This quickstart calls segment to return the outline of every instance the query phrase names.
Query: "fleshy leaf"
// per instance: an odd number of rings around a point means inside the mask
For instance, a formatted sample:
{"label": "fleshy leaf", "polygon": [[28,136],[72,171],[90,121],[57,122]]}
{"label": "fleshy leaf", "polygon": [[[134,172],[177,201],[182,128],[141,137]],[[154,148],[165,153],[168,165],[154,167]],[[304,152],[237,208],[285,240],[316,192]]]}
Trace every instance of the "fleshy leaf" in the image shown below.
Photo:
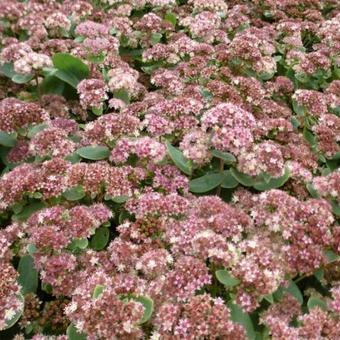
{"label": "fleshy leaf", "polygon": [[109,149],[105,146],[86,146],[88,147],[83,147],[79,149],[76,151],[78,155],[85,159],[92,160],[101,160],[105,159],[109,157],[110,153]]}
{"label": "fleshy leaf", "polygon": [[68,340],[86,340],[87,338],[86,334],[82,333],[79,333],[73,324],[70,324],[67,329],[67,336]]}
{"label": "fleshy leaf", "polygon": [[223,173],[223,179],[221,185],[222,189],[223,188],[231,189],[237,187],[237,186],[239,182],[235,179],[234,175],[233,177],[230,170],[225,170]]}
{"label": "fleshy leaf", "polygon": [[146,296],[136,296],[132,299],[143,304],[144,308],[144,313],[142,318],[139,323],[141,324],[145,323],[150,320],[154,309],[154,303],[152,299]]}
{"label": "fleshy leaf", "polygon": [[17,297],[20,300],[21,306],[10,319],[5,321],[5,325],[1,328],[0,327],[0,331],[2,331],[10,328],[19,320],[23,313],[24,309],[24,298],[22,294],[18,294]]}
{"label": "fleshy leaf", "polygon": [[216,277],[220,283],[224,284],[225,286],[232,287],[238,285],[240,282],[240,280],[236,278],[235,278],[226,270],[217,270],[215,273]]}
{"label": "fleshy leaf", "polygon": [[226,163],[228,164],[236,162],[236,159],[234,155],[230,153],[226,152],[224,152],[217,150],[212,150],[211,152],[213,156],[221,159]]}
{"label": "fleshy leaf", "polygon": [[308,301],[307,304],[307,305],[309,312],[312,308],[319,307],[324,310],[327,310],[327,306],[326,302],[322,300],[319,298],[311,296]]}
{"label": "fleshy leaf", "polygon": [[83,187],[80,185],[78,185],[66,190],[63,194],[64,197],[69,201],[75,201],[80,200],[85,197],[85,193]]}
{"label": "fleshy leaf", "polygon": [[15,146],[17,141],[16,136],[17,135],[13,133],[9,133],[2,131],[0,131],[0,145],[6,146],[7,147],[11,147]]}
{"label": "fleshy leaf", "polygon": [[188,175],[191,175],[192,171],[190,161],[186,158],[184,156],[182,152],[177,148],[173,146],[168,142],[166,144],[168,152],[171,158],[177,167],[183,172]]}
{"label": "fleshy leaf", "polygon": [[275,178],[269,178],[269,180],[261,182],[256,183],[252,186],[256,189],[260,191],[270,190],[273,189],[278,188],[282,186],[289,180],[290,174],[289,170],[287,169],[285,169],[285,173],[281,177]]}
{"label": "fleshy leaf", "polygon": [[98,228],[95,233],[91,239],[90,244],[91,248],[98,251],[104,249],[107,244],[109,240],[109,229],[105,227],[100,227],[102,228]]}
{"label": "fleshy leaf", "polygon": [[93,292],[92,297],[93,299],[97,299],[103,292],[105,288],[103,285],[96,285],[96,286]]}
{"label": "fleshy leaf", "polygon": [[89,69],[87,65],[80,59],[70,54],[66,53],[55,53],[52,58],[54,66],[57,70],[53,75],[67,83],[73,87],[76,88],[79,82],[89,76]]}
{"label": "fleshy leaf", "polygon": [[288,287],[284,289],[297,299],[300,304],[302,305],[303,303],[303,296],[300,290],[296,284],[292,281],[290,281],[290,283]]}
{"label": "fleshy leaf", "polygon": [[223,175],[220,173],[214,173],[210,174],[207,174],[201,177],[191,180],[189,184],[190,191],[194,193],[204,193],[209,191],[215,188],[221,184],[223,179]]}
{"label": "fleshy leaf", "polygon": [[244,186],[249,187],[253,185],[254,184],[254,180],[251,176],[244,174],[240,172],[235,168],[231,168],[230,171],[231,175],[241,184]]}
{"label": "fleshy leaf", "polygon": [[22,292],[23,294],[30,293],[35,293],[37,289],[38,285],[38,273],[35,268],[34,263],[32,256],[28,255],[26,255],[21,257],[19,262],[18,269],[19,274],[18,281],[19,283],[22,287]]}
{"label": "fleshy leaf", "polygon": [[255,339],[256,335],[252,321],[248,313],[245,313],[239,305],[231,303],[227,304],[231,311],[231,320],[242,325],[245,329],[249,340],[251,340]]}

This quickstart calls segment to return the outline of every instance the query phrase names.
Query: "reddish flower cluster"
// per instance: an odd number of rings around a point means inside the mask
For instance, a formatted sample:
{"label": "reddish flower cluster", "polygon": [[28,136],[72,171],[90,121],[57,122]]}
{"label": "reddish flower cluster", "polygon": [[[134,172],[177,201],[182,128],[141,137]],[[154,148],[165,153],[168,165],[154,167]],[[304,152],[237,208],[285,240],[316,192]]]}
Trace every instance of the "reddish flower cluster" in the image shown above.
{"label": "reddish flower cluster", "polygon": [[339,6],[335,0],[256,0],[252,1],[196,0],[47,0],[0,0],[0,339],[10,337],[17,331],[14,339],[63,340],[79,337],[90,340],[119,339],[181,340],[220,339],[340,339],[340,318],[340,226],[340,83],[339,79],[340,21]]}

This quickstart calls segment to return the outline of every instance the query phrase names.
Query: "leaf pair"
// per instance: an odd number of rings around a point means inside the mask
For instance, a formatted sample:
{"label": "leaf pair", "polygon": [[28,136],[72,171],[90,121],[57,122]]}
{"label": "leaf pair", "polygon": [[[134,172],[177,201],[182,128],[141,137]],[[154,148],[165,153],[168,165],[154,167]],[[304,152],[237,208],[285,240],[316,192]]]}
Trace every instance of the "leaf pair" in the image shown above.
{"label": "leaf pair", "polygon": [[191,192],[196,193],[204,193],[209,191],[219,186],[223,188],[227,188],[229,189],[234,188],[239,184],[231,174],[230,170],[226,170],[220,173],[210,173],[190,181],[189,186]]}
{"label": "leaf pair", "polygon": [[248,187],[252,187],[257,190],[264,191],[278,188],[284,185],[288,181],[290,177],[290,171],[286,168],[284,174],[280,177],[276,178],[272,178],[268,176],[259,176],[255,177],[255,178],[240,172],[235,168],[230,169],[231,174],[238,182],[244,186]]}

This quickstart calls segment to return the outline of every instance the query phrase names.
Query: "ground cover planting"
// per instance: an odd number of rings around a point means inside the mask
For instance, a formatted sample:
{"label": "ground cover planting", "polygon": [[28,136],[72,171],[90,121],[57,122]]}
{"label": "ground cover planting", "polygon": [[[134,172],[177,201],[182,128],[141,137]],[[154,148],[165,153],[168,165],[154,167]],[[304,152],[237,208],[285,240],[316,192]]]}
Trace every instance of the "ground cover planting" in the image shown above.
{"label": "ground cover planting", "polygon": [[340,335],[340,29],[340,6],[337,0],[91,0],[0,0],[0,339],[67,340],[242,340],[340,340]]}

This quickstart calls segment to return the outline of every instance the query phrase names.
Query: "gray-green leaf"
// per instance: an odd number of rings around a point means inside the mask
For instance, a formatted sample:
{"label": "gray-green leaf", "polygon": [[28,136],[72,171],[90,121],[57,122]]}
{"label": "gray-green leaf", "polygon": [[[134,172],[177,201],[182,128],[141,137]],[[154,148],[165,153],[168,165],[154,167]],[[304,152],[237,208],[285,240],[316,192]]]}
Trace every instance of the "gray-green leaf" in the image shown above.
{"label": "gray-green leaf", "polygon": [[253,185],[254,184],[254,180],[251,176],[244,174],[240,172],[235,168],[231,168],[230,171],[231,175],[241,184],[244,186],[249,187]]}
{"label": "gray-green leaf", "polygon": [[215,149],[211,151],[211,152],[213,156],[221,159],[227,164],[233,163],[236,162],[236,159],[234,155],[230,153],[226,152],[223,152]]}
{"label": "gray-green leaf", "polygon": [[11,147],[15,146],[17,141],[16,136],[17,135],[13,133],[9,133],[2,131],[0,131],[0,145],[2,145],[6,147]]}
{"label": "gray-green leaf", "polygon": [[22,287],[22,292],[23,294],[30,293],[35,293],[37,289],[38,285],[38,273],[35,268],[34,263],[32,256],[28,255],[26,255],[21,257],[19,262],[18,269],[19,274],[18,281],[19,283]]}
{"label": "gray-green leaf", "polygon": [[150,320],[151,317],[154,309],[154,303],[152,299],[146,296],[134,296],[133,299],[134,300],[143,304],[144,308],[144,313],[142,318],[139,323],[142,324]]}
{"label": "gray-green leaf", "polygon": [[327,310],[327,306],[326,302],[322,300],[319,298],[311,296],[308,301],[307,304],[307,305],[309,312],[312,308],[319,307],[324,310]]}
{"label": "gray-green leaf", "polygon": [[67,329],[67,336],[68,340],[86,340],[87,338],[86,334],[82,333],[79,333],[73,324],[70,324]]}
{"label": "gray-green leaf", "polygon": [[19,320],[23,313],[24,309],[24,298],[22,294],[18,294],[17,297],[20,301],[21,306],[20,307],[12,317],[8,320],[6,320],[4,325],[1,329],[0,327],[0,331],[5,330],[10,328]]}
{"label": "gray-green leaf", "polygon": [[52,58],[54,66],[57,70],[54,74],[54,76],[62,80],[70,85],[75,88],[76,88],[79,82],[89,76],[89,69],[87,65],[80,59],[70,54],[64,53],[56,53]]}
{"label": "gray-green leaf", "polygon": [[221,184],[223,179],[223,175],[220,173],[213,173],[211,174],[207,174],[201,177],[191,180],[189,184],[189,188],[191,192],[196,193],[204,193],[209,191],[215,188]]}
{"label": "gray-green leaf", "polygon": [[101,227],[97,229],[94,235],[91,239],[90,244],[91,248],[98,251],[104,249],[107,244],[109,240],[109,228],[103,227]]}
{"label": "gray-green leaf", "polygon": [[190,161],[187,159],[179,149],[173,146],[168,142],[166,144],[168,152],[172,160],[179,169],[183,172],[188,175],[192,175],[192,170]]}
{"label": "gray-green leaf", "polygon": [[69,201],[75,201],[80,200],[85,197],[85,193],[83,187],[80,185],[78,185],[66,190],[63,194],[64,197]]}
{"label": "gray-green leaf", "polygon": [[226,270],[217,270],[215,273],[217,280],[226,286],[231,287],[238,285],[240,282],[240,280],[234,277]]}
{"label": "gray-green leaf", "polygon": [[252,321],[248,313],[245,313],[239,305],[231,303],[227,304],[231,311],[231,320],[242,325],[245,329],[249,340],[251,340],[255,339],[256,335]]}
{"label": "gray-green leaf", "polygon": [[110,150],[105,146],[86,146],[88,147],[83,147],[79,149],[76,151],[78,155],[85,159],[92,160],[102,160],[108,158],[110,154]]}

